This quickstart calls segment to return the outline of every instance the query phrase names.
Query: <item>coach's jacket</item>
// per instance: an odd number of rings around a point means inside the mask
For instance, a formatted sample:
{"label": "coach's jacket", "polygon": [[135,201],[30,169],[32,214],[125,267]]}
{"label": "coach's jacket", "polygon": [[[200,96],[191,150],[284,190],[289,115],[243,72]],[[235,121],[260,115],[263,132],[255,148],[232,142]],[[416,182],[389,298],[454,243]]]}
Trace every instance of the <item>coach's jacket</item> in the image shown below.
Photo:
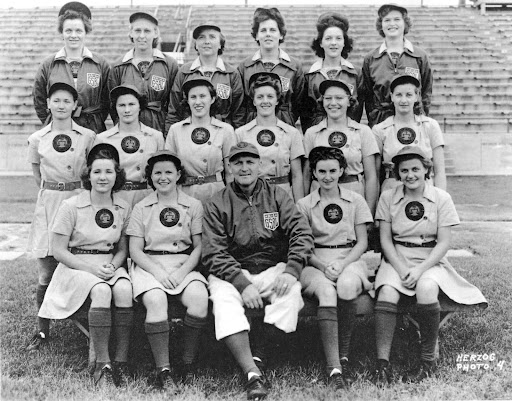
{"label": "coach's jacket", "polygon": [[[144,108],[140,113],[139,120],[145,125],[162,132],[166,136],[165,127],[165,119],[167,114],[170,91],[176,75],[178,71],[178,65],[174,59],[165,55],[158,49],[153,49],[153,61],[149,66],[144,76],[141,72],[132,62],[134,55],[134,50],[132,49],[119,60],[114,63],[110,74],[108,86],[110,91],[117,86],[124,84],[129,84],[133,85],[145,96],[147,103]],[[115,124],[118,120],[117,112],[114,105],[112,105],[111,114]]]}
{"label": "coach's jacket", "polygon": [[47,106],[48,90],[54,83],[63,82],[75,87],[78,93],[78,105],[72,116],[74,121],[81,126],[95,131],[97,134],[106,130],[104,122],[109,115],[109,94],[107,86],[110,68],[108,62],[100,55],[92,52],[86,48],[83,49],[83,59],[78,70],[76,85],[73,76],[70,65],[66,60],[66,54],[63,47],[59,52],[46,58],[39,67],[35,79],[33,91],[34,103],[36,114],[43,124],[48,124],[51,120],[51,115]]}
{"label": "coach's jacket", "polygon": [[202,263],[211,274],[234,285],[240,293],[251,283],[242,272],[242,268],[253,274],[257,274],[281,262],[287,263],[285,271],[298,279],[312,252],[313,246],[312,232],[306,219],[298,210],[289,196],[284,190],[259,178],[252,196],[248,199],[238,185],[233,182],[219,192],[205,205],[203,225],[202,248]]}

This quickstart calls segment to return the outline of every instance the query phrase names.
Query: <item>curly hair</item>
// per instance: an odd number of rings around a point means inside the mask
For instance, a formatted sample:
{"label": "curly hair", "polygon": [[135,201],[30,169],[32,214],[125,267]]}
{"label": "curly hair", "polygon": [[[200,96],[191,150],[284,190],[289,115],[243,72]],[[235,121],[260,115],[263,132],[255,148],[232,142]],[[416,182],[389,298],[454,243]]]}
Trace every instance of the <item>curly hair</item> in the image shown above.
{"label": "curly hair", "polygon": [[66,10],[63,14],[58,17],[58,32],[62,34],[63,30],[64,22],[67,20],[74,20],[78,19],[83,21],[85,31],[88,35],[92,30],[92,24],[90,19],[82,13],[72,10]]}
{"label": "curly hair", "polygon": [[[218,32],[220,40],[220,49],[218,49],[218,54],[219,56],[223,54],[225,46],[226,40],[225,36],[222,32]],[[196,51],[199,56],[199,52],[196,46],[197,38],[194,42],[194,48]],[[212,28],[205,27],[205,28],[200,31],[199,34],[205,30],[210,29]]]}
{"label": "curly hair", "polygon": [[393,168],[393,172],[396,179],[396,180],[400,181],[399,170],[399,166],[401,162],[416,159],[420,160],[423,166],[427,169],[427,173],[425,175],[425,179],[429,179],[432,171],[433,165],[432,161],[423,158],[419,155],[413,154],[408,154],[400,158],[399,162],[394,165]]}
{"label": "curly hair", "polygon": [[100,150],[96,155],[94,159],[91,164],[87,166],[83,169],[80,177],[84,188],[90,191],[92,187],[90,179],[90,175],[92,170],[92,166],[95,160],[101,159],[110,160],[114,163],[114,167],[116,174],[116,179],[112,191],[113,192],[119,191],[122,188],[126,181],[126,175],[125,171],[116,160],[112,157],[111,153],[106,150]]}
{"label": "curly hair", "polygon": [[[381,13],[377,18],[376,23],[376,27],[377,31],[381,37],[385,37],[385,35],[382,28],[382,21],[384,17],[388,15],[391,11],[400,11],[395,8],[396,7],[391,6],[383,8]],[[410,17],[409,18],[408,13],[405,13],[401,12],[402,15],[404,20],[404,35],[405,35],[409,32],[412,27],[412,21]]]}
{"label": "curly hair", "polygon": [[337,148],[333,147],[318,146],[313,148],[310,153],[308,158],[310,165],[311,177],[314,177],[316,179],[314,172],[319,161],[326,160],[338,160],[340,168],[346,170],[347,166],[347,162],[345,158],[342,150]]}
{"label": "curly hair", "polygon": [[345,60],[353,49],[353,39],[349,37],[348,33],[349,25],[348,20],[337,13],[331,13],[320,17],[316,26],[318,32],[317,36],[312,42],[311,48],[319,58],[325,58],[325,52],[321,45],[325,31],[331,27],[337,27],[343,32],[344,44],[341,55]]}
{"label": "curly hair", "polygon": [[283,101],[284,97],[281,86],[281,82],[276,79],[271,78],[273,77],[263,75],[255,79],[251,84],[249,88],[249,96],[253,101],[255,94],[255,90],[262,87],[269,86],[275,90],[278,101],[276,107],[276,114]]}
{"label": "curly hair", "polygon": [[256,41],[259,44],[258,40],[256,40],[260,24],[265,21],[270,19],[276,21],[279,30],[282,37],[278,43],[283,43],[287,32],[285,25],[284,19],[281,14],[277,8],[273,7],[274,8],[257,8],[254,13],[253,20],[251,35]]}
{"label": "curly hair", "polygon": [[[198,86],[203,86],[207,88],[210,94],[210,95],[214,101],[211,105],[210,108],[210,113],[209,111],[210,116],[215,116],[217,113],[218,109],[217,100],[217,96],[215,88],[213,86],[203,85],[196,85],[189,89],[191,89]],[[180,103],[181,110],[183,110],[184,111],[186,115],[190,116],[192,113],[190,107],[188,103],[188,92],[183,91],[183,97]]]}
{"label": "curly hair", "polygon": [[181,175],[176,184],[181,184],[185,181],[186,177],[185,171],[179,159],[164,154],[159,156],[150,158],[145,168],[145,176],[148,183],[154,191],[156,189],[153,182],[151,177],[153,169],[157,162],[168,161],[172,162],[175,166],[177,170]]}

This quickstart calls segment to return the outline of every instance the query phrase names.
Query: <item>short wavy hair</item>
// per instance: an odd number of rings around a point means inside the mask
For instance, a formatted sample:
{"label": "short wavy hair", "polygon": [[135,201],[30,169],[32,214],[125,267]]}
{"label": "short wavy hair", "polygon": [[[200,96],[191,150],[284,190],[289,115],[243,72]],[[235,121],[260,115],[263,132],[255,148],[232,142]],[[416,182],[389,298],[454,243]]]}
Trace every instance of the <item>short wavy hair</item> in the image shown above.
{"label": "short wavy hair", "polygon": [[96,155],[94,159],[89,166],[86,166],[83,170],[80,177],[84,188],[90,191],[92,187],[90,179],[90,175],[92,170],[92,166],[95,160],[101,159],[112,160],[116,174],[116,179],[113,187],[111,192],[117,192],[122,188],[126,181],[126,175],[125,171],[116,160],[112,157],[111,153],[106,150],[99,150]]}
{"label": "short wavy hair", "polygon": [[[225,35],[221,32],[217,32],[219,33],[220,41],[220,49],[218,50],[218,54],[219,56],[223,54],[225,46],[226,40]],[[197,39],[195,39],[194,42],[194,48],[196,51],[199,56],[199,52],[197,49],[196,45]],[[210,28],[206,27],[200,31],[200,33],[205,30]]]}
{"label": "short wavy hair", "polygon": [[[156,36],[157,37],[153,39],[152,43],[152,47],[153,49],[158,47],[159,42],[161,41],[160,32],[160,31],[157,25],[155,25]],[[133,28],[133,23],[130,23],[130,30],[128,34],[129,40],[130,38],[131,43],[134,43],[134,41],[130,34]]]}
{"label": "short wavy hair", "polygon": [[[193,87],[199,86],[203,86],[207,87],[209,92],[211,96],[214,100],[210,107],[210,116],[213,116],[217,114],[218,109],[217,104],[218,104],[217,100],[217,96],[215,88],[213,86],[201,85],[197,85]],[[183,91],[183,97],[180,103],[181,110],[183,110],[189,117],[192,113],[190,107],[188,103],[188,92]]]}
{"label": "short wavy hair", "polygon": [[[424,114],[423,104],[421,100],[421,93],[420,88],[416,87],[415,88],[415,92],[418,97],[418,101],[415,102],[413,106],[413,113],[416,115]],[[393,114],[394,115],[396,114],[396,110],[393,102],[391,101],[390,105],[389,107]],[[402,85],[398,85],[394,88],[397,89],[395,88]],[[391,97],[392,93],[390,96]]]}
{"label": "short wavy hair", "polygon": [[311,173],[311,177],[315,179],[314,172],[319,161],[326,160],[338,160],[340,168],[344,168],[344,174],[347,167],[347,162],[344,155],[342,150],[338,148],[332,147],[319,146],[313,148],[310,153],[308,157],[310,168]]}
{"label": "short wavy hair", "polygon": [[331,13],[333,14],[327,15],[323,18],[319,19],[316,26],[317,30],[317,36],[312,42],[311,48],[319,58],[325,58],[325,52],[321,45],[325,31],[331,27],[336,27],[342,30],[344,39],[344,46],[341,53],[341,56],[346,59],[350,53],[353,49],[353,39],[349,37],[348,32],[349,27],[348,22],[345,18],[340,15],[336,13]]}
{"label": "short wavy hair", "polygon": [[[382,9],[381,15],[378,16],[376,22],[376,27],[377,31],[381,37],[385,37],[385,35],[382,28],[382,21],[384,17],[388,15],[391,11],[396,11],[400,12],[399,10],[392,6],[389,6]],[[408,33],[412,27],[412,21],[408,14],[409,13],[405,13],[401,12],[404,22],[404,35],[408,34]]]}
{"label": "short wavy hair", "polygon": [[255,90],[262,87],[269,86],[273,88],[276,92],[278,102],[276,108],[276,114],[283,101],[284,95],[282,91],[281,82],[276,79],[272,78],[273,77],[263,75],[256,78],[251,84],[249,88],[249,96],[253,101],[255,94]]}
{"label": "short wavy hair", "polygon": [[82,20],[86,34],[90,33],[92,30],[92,24],[90,19],[82,13],[78,12],[74,10],[66,10],[63,14],[58,17],[58,32],[62,34],[63,30],[64,22],[67,20],[73,20],[77,19]]}
{"label": "short wavy hair", "polygon": [[409,154],[403,156],[398,163],[394,164],[393,168],[393,172],[395,177],[397,181],[400,181],[399,170],[399,166],[401,162],[416,159],[420,160],[423,165],[427,170],[427,172],[425,175],[425,179],[429,179],[433,168],[433,162],[430,160],[422,158],[420,155],[413,154]]}
{"label": "short wavy hair", "polygon": [[[356,97],[349,93],[347,93],[349,96],[349,105],[347,109],[347,114],[350,114],[354,112],[357,108],[359,104],[359,103]],[[324,111],[326,113],[325,107],[323,105],[324,96],[323,95],[318,99],[318,103]]]}
{"label": "short wavy hair", "polygon": [[151,177],[152,173],[154,167],[157,162],[165,161],[169,161],[173,163],[178,171],[182,174],[181,175],[176,184],[181,184],[185,181],[186,177],[186,173],[182,164],[178,161],[179,159],[174,158],[166,154],[150,158],[145,168],[145,176],[149,186],[154,190],[156,189],[153,182]]}
{"label": "short wavy hair", "polygon": [[259,43],[256,39],[258,32],[260,23],[270,19],[276,21],[280,34],[284,37],[280,41],[280,43],[283,43],[287,32],[285,25],[285,21],[280,12],[277,8],[273,7],[274,8],[257,8],[254,13],[253,20],[252,29],[251,34],[254,39]]}

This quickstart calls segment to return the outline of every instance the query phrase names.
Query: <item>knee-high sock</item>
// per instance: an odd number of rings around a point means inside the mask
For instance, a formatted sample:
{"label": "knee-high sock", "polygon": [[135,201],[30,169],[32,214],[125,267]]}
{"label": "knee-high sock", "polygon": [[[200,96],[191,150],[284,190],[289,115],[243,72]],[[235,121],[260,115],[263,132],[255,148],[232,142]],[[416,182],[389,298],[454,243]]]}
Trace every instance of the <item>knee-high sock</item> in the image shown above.
{"label": "knee-high sock", "polygon": [[108,349],[112,320],[111,312],[110,308],[90,308],[88,315],[90,336],[96,353],[97,363],[103,363],[110,362],[109,350]]}
{"label": "knee-high sock", "polygon": [[183,350],[182,359],[185,364],[191,364],[195,359],[197,354],[199,343],[200,336],[203,329],[207,323],[207,317],[201,318],[192,316],[187,313],[184,318],[183,339]]}
{"label": "knee-high sock", "polygon": [[169,324],[167,320],[163,320],[165,321],[150,323],[145,323],[145,330],[154,358],[157,369],[170,366],[169,361]]}
{"label": "knee-high sock", "polygon": [[377,358],[388,361],[389,359],[397,318],[397,305],[392,303],[381,301],[377,301],[374,308],[375,314],[376,343],[377,349]]}
{"label": "knee-high sock", "polygon": [[351,339],[352,333],[354,329],[356,320],[356,307],[355,300],[339,300],[339,305],[341,325],[340,330],[340,358],[348,358]]}
{"label": "knee-high sock", "polygon": [[[38,312],[43,302],[46,291],[47,291],[48,285],[44,285],[38,284],[36,290],[36,304]],[[45,318],[42,318],[38,317],[38,325],[39,331],[44,333],[47,338],[49,336],[49,332],[50,320]]]}
{"label": "knee-high sock", "polygon": [[131,332],[133,325],[133,320],[134,312],[132,307],[116,307],[114,313],[114,327],[117,343],[116,347],[116,351],[114,360],[118,362],[127,362],[128,358],[128,352]]}
{"label": "knee-high sock", "polygon": [[420,328],[421,340],[421,360],[428,361],[435,361],[435,349],[438,337],[440,318],[440,306],[439,301],[431,304],[417,304],[417,317]]}
{"label": "knee-high sock", "polygon": [[334,307],[319,306],[317,310],[317,320],[320,332],[320,335],[326,360],[327,369],[329,373],[335,368],[341,369],[341,365],[339,357],[338,328],[338,314],[337,307],[333,306]]}
{"label": "knee-high sock", "polygon": [[257,368],[253,359],[250,347],[249,340],[248,331],[243,331],[224,338],[224,342],[245,374],[252,372],[256,373],[261,375],[261,373],[258,368]]}

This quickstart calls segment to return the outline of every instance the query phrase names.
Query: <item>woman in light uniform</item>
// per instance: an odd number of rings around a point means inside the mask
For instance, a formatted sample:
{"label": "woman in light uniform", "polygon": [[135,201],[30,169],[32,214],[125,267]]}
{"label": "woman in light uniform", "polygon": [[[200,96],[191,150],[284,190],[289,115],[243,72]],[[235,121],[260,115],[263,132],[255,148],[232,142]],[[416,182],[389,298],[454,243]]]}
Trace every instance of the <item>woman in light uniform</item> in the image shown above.
{"label": "woman in light uniform", "polygon": [[430,175],[434,185],[446,191],[446,183],[444,149],[444,138],[438,123],[434,120],[420,113],[419,103],[420,99],[420,82],[413,76],[405,74],[395,77],[390,85],[393,115],[372,128],[379,150],[376,161],[377,173],[382,183],[381,192],[399,185],[399,177],[395,177],[392,159],[402,148],[409,145],[420,147],[429,160],[433,161],[433,170]]}
{"label": "woman in light uniform", "polygon": [[[119,156],[116,149],[108,144],[100,144],[93,148],[87,158],[87,167],[82,175],[85,191],[63,202],[52,227],[52,236],[55,258],[60,262],[56,270],[38,315],[47,319],[67,319],[80,308],[87,299],[91,298],[91,305],[88,313],[89,331],[96,357],[96,364],[93,375],[95,385],[114,384],[114,374],[125,382],[128,378],[127,360],[131,328],[133,324],[132,287],[125,266],[128,248],[128,242],[125,233],[130,213],[130,206],[114,193],[121,187],[124,181],[124,173],[119,164]],[[109,340],[112,327],[116,337],[115,359],[112,364],[109,352]],[[113,299],[115,307],[112,315],[111,304]]]}
{"label": "woman in light uniform", "polygon": [[395,174],[400,178],[402,184],[381,194],[375,218],[380,221],[380,231],[381,243],[384,256],[377,274],[375,285],[378,295],[375,310],[377,354],[377,365],[376,380],[378,384],[388,384],[391,380],[389,357],[396,324],[397,304],[401,296],[416,297],[417,305],[417,317],[421,339],[421,350],[417,368],[410,374],[409,381],[420,381],[434,374],[435,366],[435,350],[438,336],[440,317],[440,306],[438,298],[442,293],[456,303],[486,307],[488,302],[479,290],[459,275],[447,260],[446,254],[450,247],[451,227],[460,224],[451,196],[443,190],[428,184],[427,180],[432,164],[425,152],[418,146],[405,146],[393,158]]}
{"label": "woman in light uniform", "polygon": [[149,156],[155,152],[164,148],[164,140],[162,132],[153,129],[140,122],[139,115],[145,104],[145,100],[137,88],[133,85],[125,84],[112,89],[110,95],[112,103],[119,117],[118,123],[112,128],[100,134],[96,137],[95,143],[108,143],[116,147],[119,153],[121,166],[126,171],[126,182],[117,194],[132,207],[146,196],[152,192],[144,176],[144,170]]}
{"label": "woman in light uniform", "polygon": [[272,184],[279,185],[286,190],[295,202],[304,196],[304,185],[302,171],[301,158],[304,154],[302,136],[298,130],[282,121],[277,116],[277,111],[282,102],[281,82],[278,75],[273,73],[261,72],[251,75],[249,95],[256,109],[256,118],[244,126],[238,128],[235,132],[237,142],[247,142],[255,145],[259,152],[261,160],[260,175]]}
{"label": "woman in light uniform", "polygon": [[184,193],[202,201],[203,203],[232,180],[228,167],[228,162],[227,158],[231,147],[235,142],[234,130],[231,126],[212,117],[216,114],[217,99],[215,90],[211,82],[206,79],[197,78],[184,82],[183,91],[184,98],[182,107],[188,109],[191,116],[180,122],[172,125],[166,139],[166,148],[177,154],[182,162],[186,174],[181,187]]}
{"label": "woman in light uniform", "polygon": [[351,119],[347,114],[357,102],[353,96],[350,87],[346,82],[338,80],[324,80],[319,87],[321,97],[320,102],[327,114],[326,118],[316,125],[307,130],[304,137],[304,146],[307,158],[304,167],[305,192],[309,193],[318,188],[318,182],[312,180],[311,171],[309,163],[309,153],[316,146],[327,146],[342,149],[347,165],[344,175],[340,178],[340,185],[357,193],[364,197],[373,213],[377,202],[378,186],[375,170],[375,156],[379,151],[370,128]]}
{"label": "woman in light uniform", "polygon": [[175,296],[186,307],[182,343],[182,361],[179,368],[182,378],[187,382],[194,373],[193,365],[197,355],[201,331],[207,323],[208,303],[208,295],[205,278],[195,270],[200,260],[203,210],[201,202],[185,194],[177,185],[182,177],[183,171],[180,159],[170,151],[164,150],[155,153],[149,158],[146,173],[149,184],[156,190],[136,205],[133,210],[127,232],[130,237],[130,253],[133,263],[130,269],[133,285],[134,298],[143,303],[147,311],[145,323],[145,329],[156,364],[158,384],[164,389],[173,392],[176,388],[170,372],[169,347],[168,296]]}

